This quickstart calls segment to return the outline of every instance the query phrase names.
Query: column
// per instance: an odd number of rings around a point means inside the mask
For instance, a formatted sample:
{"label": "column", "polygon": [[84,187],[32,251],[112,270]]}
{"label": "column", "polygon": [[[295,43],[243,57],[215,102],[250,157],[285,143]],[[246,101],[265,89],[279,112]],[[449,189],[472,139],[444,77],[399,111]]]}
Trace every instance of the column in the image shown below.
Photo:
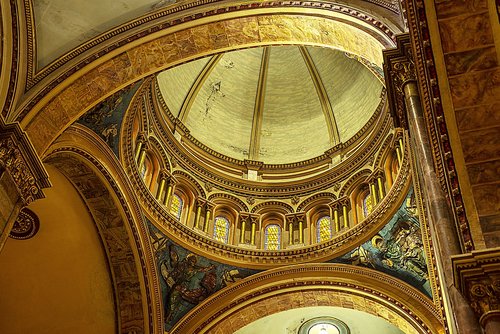
{"label": "column", "polygon": [[380,201],[382,200],[385,194],[384,189],[383,181],[383,177],[380,173],[379,176],[377,178],[378,192]]}
{"label": "column", "polygon": [[141,145],[141,147],[140,154],[139,154],[137,166],[138,166],[139,171],[141,171],[143,165],[145,160],[148,147],[146,142]]}
{"label": "column", "polygon": [[[436,241],[435,246],[438,264],[438,271],[441,276],[444,301],[452,308],[447,313],[451,325],[455,324],[460,334],[481,333],[481,329],[474,313],[464,297],[454,284],[453,271],[451,257],[461,253],[461,248],[454,220],[437,176],[435,172],[431,148],[431,144],[426,127],[426,123],[420,101],[410,38],[407,34],[398,36],[397,41],[398,49],[384,51],[384,67],[386,84],[390,98],[391,111],[395,116],[396,122],[408,127],[415,156],[417,175],[426,193],[428,208],[430,230]],[[401,147],[403,143],[401,139],[399,143]],[[404,100],[404,105],[399,104]]]}
{"label": "column", "polygon": [[159,184],[158,189],[156,195],[156,199],[161,202],[162,198],[164,194],[164,190],[167,178],[167,173],[165,170],[161,170],[159,173]]}
{"label": "column", "polygon": [[377,199],[377,192],[376,190],[374,181],[371,181],[370,184],[370,194],[372,198],[372,201],[373,209],[378,202]]}
{"label": "column", "polygon": [[341,205],[342,211],[342,228],[345,229],[349,228],[349,221],[348,212],[350,205],[350,201],[348,197],[344,197],[340,199],[339,200],[339,209]]}
{"label": "column", "polygon": [[242,218],[241,221],[240,239],[240,244],[243,244],[245,240],[246,221],[246,218]]}
{"label": "column", "polygon": [[169,209],[170,205],[170,201],[173,193],[174,191],[176,181],[175,180],[173,176],[172,176],[166,180],[165,185],[166,183],[166,188],[163,200],[163,204]]}
{"label": "column", "polygon": [[330,209],[330,219],[333,220],[333,224],[334,228],[333,231],[334,233],[338,233],[340,230],[339,211],[339,205],[338,200],[336,201],[334,201],[328,204]]}
{"label": "column", "polygon": [[199,229],[200,229],[201,212],[204,201],[199,198],[196,201],[196,212],[195,219],[194,228]]}
{"label": "column", "polygon": [[470,304],[486,334],[495,334],[500,333],[500,304],[498,299],[500,296],[500,248],[492,249],[479,250],[466,254],[453,256],[452,260],[454,275],[454,283],[461,291],[467,299]]}
{"label": "column", "polygon": [[299,230],[299,244],[303,244],[304,243],[303,236],[304,235],[303,230],[303,219],[301,218],[299,218],[299,224],[298,222]]}
{"label": "column", "polygon": [[255,245],[255,238],[256,226],[256,222],[252,221],[251,226],[251,244],[254,245]]}
{"label": "column", "polygon": [[402,141],[403,140],[399,139],[398,143],[395,148],[397,156],[399,166],[401,166],[402,162],[402,157],[403,147],[400,145],[402,145]]}
{"label": "column", "polygon": [[134,155],[135,161],[138,162],[142,149],[144,142],[145,144],[146,138],[144,133],[140,133],[142,134],[139,134],[136,141],[137,141]]}
{"label": "column", "polygon": [[214,207],[213,203],[211,203],[207,201],[205,205],[205,219],[204,228],[204,232],[207,233],[209,232],[209,227],[211,219],[212,213],[212,211]]}

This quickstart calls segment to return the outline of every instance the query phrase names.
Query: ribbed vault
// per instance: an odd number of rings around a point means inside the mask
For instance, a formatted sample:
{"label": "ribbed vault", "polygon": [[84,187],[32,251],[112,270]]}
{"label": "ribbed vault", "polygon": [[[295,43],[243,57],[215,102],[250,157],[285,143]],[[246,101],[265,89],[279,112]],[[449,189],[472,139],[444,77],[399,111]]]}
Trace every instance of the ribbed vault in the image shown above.
{"label": "ribbed vault", "polygon": [[348,53],[333,49],[320,47],[291,45],[287,46],[266,46],[222,53],[181,65],[158,74],[159,86],[169,111],[185,125],[194,137],[215,151],[233,158],[255,160],[273,164],[287,163],[305,160],[321,155],[331,147],[346,141],[364,126],[379,105],[382,86],[376,66]]}

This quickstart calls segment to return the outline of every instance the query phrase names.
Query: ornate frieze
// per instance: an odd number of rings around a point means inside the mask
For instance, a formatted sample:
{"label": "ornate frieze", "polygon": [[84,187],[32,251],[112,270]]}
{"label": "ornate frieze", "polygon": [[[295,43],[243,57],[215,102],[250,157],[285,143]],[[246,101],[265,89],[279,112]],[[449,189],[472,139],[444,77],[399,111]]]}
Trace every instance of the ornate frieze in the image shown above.
{"label": "ornate frieze", "polygon": [[486,250],[478,251],[453,257],[454,282],[468,300],[472,308],[480,320],[483,327],[488,318],[493,314],[500,318],[500,248]]}
{"label": "ornate frieze", "polygon": [[50,183],[48,179],[48,175],[31,144],[27,136],[21,129],[18,123],[6,124],[0,118],[0,170],[5,170],[12,178],[18,190],[23,207],[27,205],[33,201],[44,197],[42,190],[44,188],[50,187]]}

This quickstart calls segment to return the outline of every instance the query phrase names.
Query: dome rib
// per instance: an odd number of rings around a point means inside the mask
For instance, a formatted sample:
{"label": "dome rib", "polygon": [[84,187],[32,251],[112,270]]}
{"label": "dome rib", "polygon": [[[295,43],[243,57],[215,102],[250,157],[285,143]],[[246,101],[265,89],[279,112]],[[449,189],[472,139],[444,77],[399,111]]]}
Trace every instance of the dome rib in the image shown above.
{"label": "dome rib", "polygon": [[338,127],[328,95],[323,82],[311,56],[305,46],[299,46],[299,49],[308,70],[317,93],[319,98],[327,127],[329,133],[330,145],[332,146],[336,145],[340,143],[340,137]]}
{"label": "dome rib", "polygon": [[210,75],[212,71],[220,61],[224,54],[217,54],[211,58],[198,75],[195,81],[191,87],[181,107],[178,118],[181,122],[185,122],[187,118],[189,112],[201,88],[206,81]]}
{"label": "dome rib", "polygon": [[249,160],[259,160],[260,141],[262,125],[262,121],[264,109],[264,105],[266,89],[267,76],[269,63],[270,51],[269,47],[265,47],[262,55],[256,95],[254,107],[254,113],[252,123],[252,127],[249,150]]}

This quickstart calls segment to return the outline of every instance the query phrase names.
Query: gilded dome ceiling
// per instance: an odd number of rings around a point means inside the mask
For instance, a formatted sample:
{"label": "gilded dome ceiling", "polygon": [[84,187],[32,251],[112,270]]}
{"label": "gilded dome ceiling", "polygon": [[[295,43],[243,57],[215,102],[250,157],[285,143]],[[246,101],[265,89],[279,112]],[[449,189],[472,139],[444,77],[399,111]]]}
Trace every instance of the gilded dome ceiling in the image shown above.
{"label": "gilded dome ceiling", "polygon": [[186,126],[194,138],[216,152],[232,158],[262,161],[267,164],[282,164],[307,160],[321,155],[331,147],[347,141],[360,131],[372,116],[381,102],[383,86],[378,66],[351,54],[331,48],[289,45],[285,46],[270,46],[231,51],[200,59],[166,70],[158,75],[158,84],[164,101],[170,113]]}

